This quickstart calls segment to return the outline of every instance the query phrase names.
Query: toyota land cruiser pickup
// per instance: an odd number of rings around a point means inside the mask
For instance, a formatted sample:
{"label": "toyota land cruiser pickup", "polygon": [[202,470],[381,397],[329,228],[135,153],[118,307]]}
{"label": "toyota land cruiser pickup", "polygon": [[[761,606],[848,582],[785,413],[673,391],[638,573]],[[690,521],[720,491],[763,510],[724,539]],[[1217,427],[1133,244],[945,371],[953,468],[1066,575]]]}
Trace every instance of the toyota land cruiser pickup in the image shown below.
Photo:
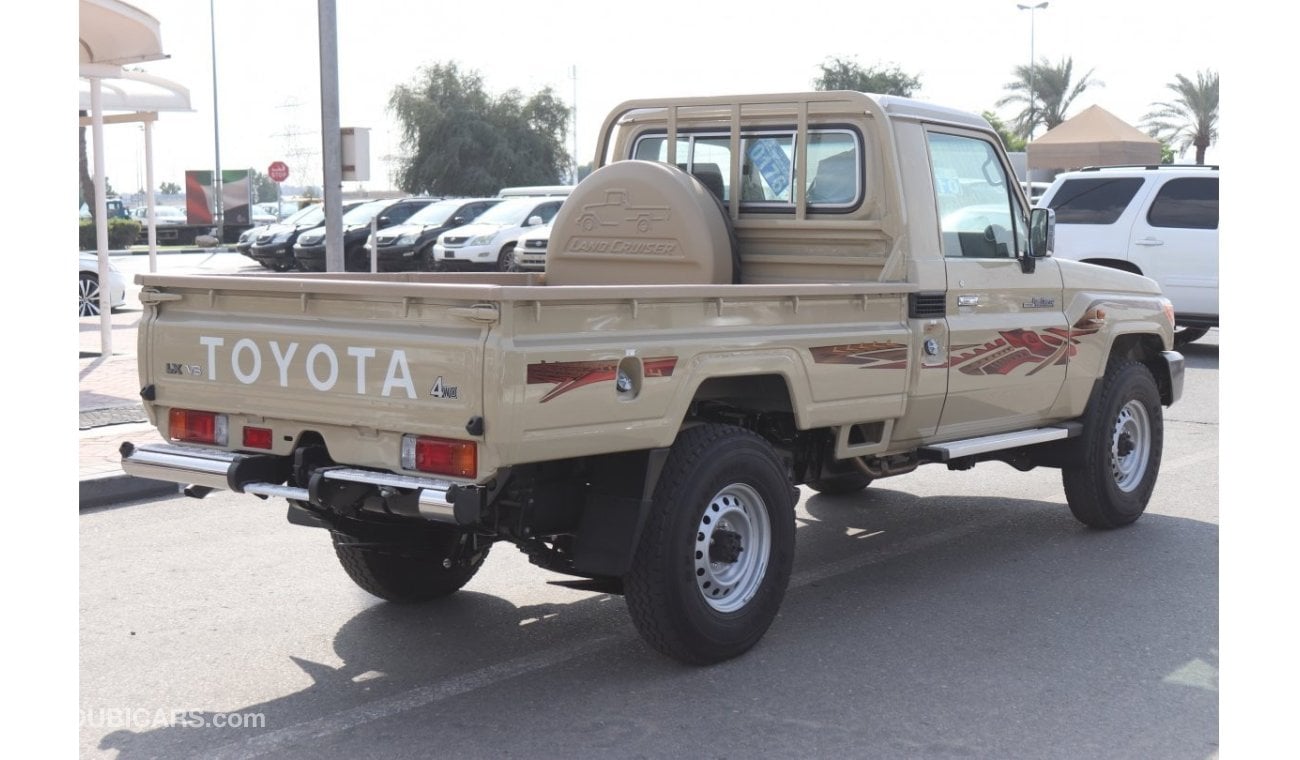
{"label": "toyota land cruiser pickup", "polygon": [[132,475],[176,481],[196,498],[216,489],[287,499],[289,522],[328,528],[342,568],[360,587],[386,600],[405,603],[445,596],[467,584],[497,543],[515,544],[538,566],[575,577],[574,585],[623,594],[636,627],[651,647],[683,662],[709,664],[740,655],[758,642],[775,617],[792,571],[798,487],[845,494],[927,464],[962,470],[988,460],[1061,469],[1065,499],[1075,518],[1094,529],[1117,528],[1140,518],[1155,487],[1162,451],[1162,409],[1181,396],[1184,361],[1173,349],[1172,305],[1147,277],[1052,258],[1053,211],[1028,205],[995,132],[978,116],[917,101],[851,91],[628,101],[604,120],[593,173],[576,186],[554,218],[545,273],[345,273],[208,276],[143,275],[138,357],[144,407],[167,443],[123,447],[123,468]]}

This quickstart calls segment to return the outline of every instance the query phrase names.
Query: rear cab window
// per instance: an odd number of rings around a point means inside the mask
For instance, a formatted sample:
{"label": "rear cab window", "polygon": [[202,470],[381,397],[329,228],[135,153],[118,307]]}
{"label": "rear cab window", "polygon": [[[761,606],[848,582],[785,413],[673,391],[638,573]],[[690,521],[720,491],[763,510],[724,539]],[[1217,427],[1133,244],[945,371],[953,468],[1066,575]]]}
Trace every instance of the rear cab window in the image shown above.
{"label": "rear cab window", "polygon": [[[808,180],[803,187],[810,213],[832,213],[855,209],[866,195],[861,137],[855,130],[844,128],[809,129],[807,142]],[[740,208],[747,211],[793,212],[795,203],[795,183],[794,170],[796,147],[795,130],[774,128],[742,131],[740,141],[741,169]],[[725,203],[732,199],[730,170],[732,157],[730,135],[724,132],[699,132],[679,135],[676,148],[677,165],[695,176]],[[667,137],[662,133],[648,133],[637,138],[632,151],[633,160],[667,161]]]}

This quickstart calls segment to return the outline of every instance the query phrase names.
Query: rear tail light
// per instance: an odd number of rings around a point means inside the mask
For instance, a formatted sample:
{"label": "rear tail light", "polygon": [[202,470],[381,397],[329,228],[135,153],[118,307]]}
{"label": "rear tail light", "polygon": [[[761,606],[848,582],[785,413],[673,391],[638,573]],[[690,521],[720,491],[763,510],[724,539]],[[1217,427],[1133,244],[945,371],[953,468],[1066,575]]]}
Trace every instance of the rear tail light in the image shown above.
{"label": "rear tail light", "polygon": [[267,428],[253,427],[245,427],[243,430],[243,447],[250,448],[264,449],[268,450],[272,448],[272,430]]}
{"label": "rear tail light", "polygon": [[182,409],[171,409],[169,413],[169,437],[174,440],[186,442],[226,446],[228,438],[228,421],[226,415],[202,411]]}
{"label": "rear tail light", "polygon": [[476,478],[477,473],[477,451],[475,442],[422,436],[407,435],[402,438],[401,463],[405,469],[470,479]]}

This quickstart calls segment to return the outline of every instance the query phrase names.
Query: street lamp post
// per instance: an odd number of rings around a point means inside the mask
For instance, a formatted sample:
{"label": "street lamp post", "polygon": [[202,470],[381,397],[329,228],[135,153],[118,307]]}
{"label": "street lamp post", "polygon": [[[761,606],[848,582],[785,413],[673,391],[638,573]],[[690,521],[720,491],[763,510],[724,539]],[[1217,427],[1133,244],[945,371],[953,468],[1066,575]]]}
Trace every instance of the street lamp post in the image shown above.
{"label": "street lamp post", "polygon": [[224,244],[224,211],[223,186],[220,161],[217,80],[216,45],[215,40],[215,19],[214,0],[210,0],[210,19],[213,89],[213,104],[215,171],[213,177],[214,209],[218,245]]}
{"label": "street lamp post", "polygon": [[1030,76],[1029,101],[1029,115],[1028,136],[1031,140],[1033,131],[1036,125],[1035,114],[1036,99],[1034,85],[1034,69],[1035,63],[1034,40],[1034,11],[1038,9],[1045,9],[1049,3],[1045,1],[1033,5],[1017,4],[1017,8],[1021,10],[1029,10],[1031,17],[1031,40],[1029,72]]}

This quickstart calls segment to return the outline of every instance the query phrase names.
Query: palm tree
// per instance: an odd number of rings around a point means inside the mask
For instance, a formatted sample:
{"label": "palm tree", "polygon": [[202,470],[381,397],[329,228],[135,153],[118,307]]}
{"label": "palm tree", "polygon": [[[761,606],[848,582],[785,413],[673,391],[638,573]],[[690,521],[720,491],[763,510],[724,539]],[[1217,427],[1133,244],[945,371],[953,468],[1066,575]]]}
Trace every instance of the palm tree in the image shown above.
{"label": "palm tree", "polygon": [[999,107],[1015,104],[1024,104],[1023,110],[1013,118],[1012,126],[1017,135],[1030,139],[1035,128],[1040,124],[1050,130],[1064,121],[1068,110],[1076,98],[1090,86],[1102,86],[1102,82],[1091,78],[1094,70],[1089,70],[1077,83],[1073,83],[1072,58],[1064,58],[1059,65],[1053,65],[1045,57],[1031,69],[1028,65],[1017,66],[1012,70],[1017,79],[1003,86],[1010,93],[995,103]]}
{"label": "palm tree", "polygon": [[1153,103],[1153,110],[1143,118],[1151,136],[1177,145],[1179,153],[1183,153],[1190,147],[1195,147],[1195,164],[1203,164],[1206,150],[1218,138],[1217,125],[1219,98],[1219,75],[1217,71],[1205,70],[1197,73],[1195,83],[1179,73],[1174,81],[1166,86],[1178,95],[1173,101]]}

